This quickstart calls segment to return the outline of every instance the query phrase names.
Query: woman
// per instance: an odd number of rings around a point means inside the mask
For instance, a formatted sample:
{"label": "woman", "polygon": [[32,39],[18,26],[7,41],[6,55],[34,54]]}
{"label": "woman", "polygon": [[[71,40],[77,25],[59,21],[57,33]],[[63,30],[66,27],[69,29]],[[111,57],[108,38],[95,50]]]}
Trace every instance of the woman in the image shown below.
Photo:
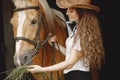
{"label": "woman", "polygon": [[[91,2],[91,0],[56,0],[57,5],[61,8],[67,9],[66,15],[67,15],[70,21],[74,21],[76,24],[70,36],[67,38],[66,43],[66,51],[65,48],[63,46],[59,45],[62,52],[62,53],[66,55],[65,61],[59,63],[51,66],[46,67],[42,67],[38,65],[34,65],[28,66],[28,68],[27,70],[33,73],[42,72],[54,71],[63,70],[65,78],[65,80],[93,80],[89,70],[96,71],[100,70],[102,64],[104,60],[104,49],[102,43],[101,32],[100,34],[99,23],[96,14],[96,12],[99,12],[99,8],[96,6],[90,4]],[[49,42],[51,45],[51,42],[56,42],[56,36],[50,38]]]}

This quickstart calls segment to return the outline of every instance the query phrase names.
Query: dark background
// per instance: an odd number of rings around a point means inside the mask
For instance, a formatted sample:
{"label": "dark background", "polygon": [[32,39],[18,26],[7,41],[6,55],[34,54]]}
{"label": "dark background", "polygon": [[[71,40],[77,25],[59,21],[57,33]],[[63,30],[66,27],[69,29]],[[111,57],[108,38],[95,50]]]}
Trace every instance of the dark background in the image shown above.
{"label": "dark background", "polygon": [[[101,28],[103,37],[103,41],[105,49],[105,60],[106,60],[105,64],[104,64],[100,74],[100,80],[120,80],[119,77],[119,69],[120,67],[118,66],[119,64],[119,58],[118,54],[120,53],[119,50],[119,32],[120,32],[118,28],[119,28],[120,24],[119,26],[119,5],[118,7],[119,3],[117,1],[113,0],[93,0],[92,4],[99,6],[101,10],[99,14],[99,18],[102,25]],[[12,14],[13,5],[11,1],[12,0],[0,0],[0,76],[0,80],[4,80],[3,79],[5,75],[6,74],[1,74],[3,72],[7,70],[11,69],[15,67],[13,63],[12,56],[10,56],[14,54],[14,44],[12,32],[12,28],[9,22],[9,20]],[[55,0],[47,0],[49,4],[52,8],[55,8],[62,11],[65,15],[65,10],[58,8],[55,3]],[[66,15],[65,17],[67,18]]]}

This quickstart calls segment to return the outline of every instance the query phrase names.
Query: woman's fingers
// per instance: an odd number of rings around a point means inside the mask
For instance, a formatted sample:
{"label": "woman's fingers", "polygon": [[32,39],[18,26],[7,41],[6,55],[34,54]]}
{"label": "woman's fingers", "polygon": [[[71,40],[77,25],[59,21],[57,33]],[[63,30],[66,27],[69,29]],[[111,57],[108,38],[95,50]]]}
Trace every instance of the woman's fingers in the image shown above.
{"label": "woman's fingers", "polygon": [[40,72],[40,69],[41,67],[37,65],[30,65],[29,67],[28,65],[26,70],[32,73],[36,73]]}
{"label": "woman's fingers", "polygon": [[31,65],[29,66],[25,66],[28,68],[33,68],[35,66]]}
{"label": "woman's fingers", "polygon": [[48,41],[49,44],[52,45],[52,42],[56,42],[57,41],[57,37],[55,36],[54,36],[50,37],[50,39]]}

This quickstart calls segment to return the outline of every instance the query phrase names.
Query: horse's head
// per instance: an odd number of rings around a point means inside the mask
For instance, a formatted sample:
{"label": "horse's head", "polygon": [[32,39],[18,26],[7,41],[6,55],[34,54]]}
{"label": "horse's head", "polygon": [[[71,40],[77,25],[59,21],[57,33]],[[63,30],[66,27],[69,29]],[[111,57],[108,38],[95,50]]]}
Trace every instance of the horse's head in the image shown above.
{"label": "horse's head", "polygon": [[40,13],[38,5],[38,1],[36,0],[14,0],[15,7],[16,7],[14,11],[13,15],[11,19],[11,21],[10,21],[13,26],[14,38],[16,39],[15,52],[14,58],[14,62],[16,66],[23,64],[27,64],[27,61],[31,61],[30,60],[36,51],[39,46],[39,36],[40,36],[39,34],[41,25],[40,20],[41,20]]}
{"label": "horse's head", "polygon": [[[15,7],[11,21],[10,21],[13,26],[14,38],[16,39],[14,59],[14,63],[17,67],[18,66],[25,64],[29,64],[32,60],[32,58],[38,51],[39,47],[45,43],[47,36],[51,32],[55,33],[55,35],[59,35],[59,33],[63,36],[59,37],[58,36],[61,45],[62,44],[63,45],[67,36],[66,35],[66,30],[64,20],[62,20],[64,16],[59,12],[50,8],[45,0],[14,0],[13,2],[15,6]],[[60,18],[61,16],[61,20]],[[48,50],[48,47],[47,48]]]}

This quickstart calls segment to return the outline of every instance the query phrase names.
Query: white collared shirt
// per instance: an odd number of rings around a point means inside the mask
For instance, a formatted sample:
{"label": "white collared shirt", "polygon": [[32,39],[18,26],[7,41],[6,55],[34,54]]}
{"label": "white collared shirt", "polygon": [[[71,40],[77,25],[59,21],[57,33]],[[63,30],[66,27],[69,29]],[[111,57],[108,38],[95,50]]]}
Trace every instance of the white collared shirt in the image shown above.
{"label": "white collared shirt", "polygon": [[[72,49],[76,49],[80,51],[81,49],[80,42],[80,38],[78,38],[74,46],[73,47],[73,43],[74,35],[75,35],[77,31],[76,26],[72,29],[74,30],[72,31],[70,36],[67,38],[66,43],[66,58],[64,59],[68,59],[70,55],[71,49],[72,47]],[[69,69],[66,69],[62,72],[64,72],[64,74],[74,70],[88,71],[89,71],[89,67],[86,67],[83,62],[83,61],[82,57],[73,67]]]}

